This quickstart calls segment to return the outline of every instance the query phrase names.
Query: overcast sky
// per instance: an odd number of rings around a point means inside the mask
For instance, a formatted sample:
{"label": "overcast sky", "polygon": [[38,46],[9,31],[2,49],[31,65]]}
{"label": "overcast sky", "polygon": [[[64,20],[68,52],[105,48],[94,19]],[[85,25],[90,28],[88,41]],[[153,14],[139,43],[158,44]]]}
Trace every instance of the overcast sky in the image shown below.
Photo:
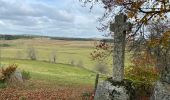
{"label": "overcast sky", "polygon": [[95,7],[90,13],[89,7],[83,8],[85,7],[82,7],[79,1],[80,0],[0,0],[0,34],[29,34],[54,36],[67,37],[78,37],[87,38],[92,37],[90,38],[98,37],[102,37],[103,33],[99,32],[96,28],[98,24],[97,22],[97,18],[103,15],[103,9],[100,7]]}

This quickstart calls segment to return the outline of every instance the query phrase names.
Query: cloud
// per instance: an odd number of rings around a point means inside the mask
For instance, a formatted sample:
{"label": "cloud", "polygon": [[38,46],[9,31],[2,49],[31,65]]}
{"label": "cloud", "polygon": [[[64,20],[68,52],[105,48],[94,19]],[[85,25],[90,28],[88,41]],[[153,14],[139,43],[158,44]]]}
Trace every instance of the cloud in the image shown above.
{"label": "cloud", "polygon": [[[89,10],[83,8],[79,5],[78,1],[72,0],[51,0],[50,2],[47,0],[0,0],[0,33],[4,33],[9,34],[13,33],[24,34],[39,34],[46,33],[45,35],[57,36],[61,36],[82,37],[88,37],[96,35],[96,33],[98,33],[97,29],[95,27],[97,26],[96,17],[100,15],[99,11],[95,11],[98,13],[89,13]],[[61,5],[62,3],[63,1],[63,5]]]}

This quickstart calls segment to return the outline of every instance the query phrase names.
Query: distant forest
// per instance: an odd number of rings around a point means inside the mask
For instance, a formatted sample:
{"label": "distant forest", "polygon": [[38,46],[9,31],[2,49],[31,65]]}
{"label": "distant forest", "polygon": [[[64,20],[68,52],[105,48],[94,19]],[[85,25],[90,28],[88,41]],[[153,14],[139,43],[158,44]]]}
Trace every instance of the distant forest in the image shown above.
{"label": "distant forest", "polygon": [[9,40],[22,39],[30,39],[35,38],[35,36],[21,35],[4,35],[0,34],[0,40]]}
{"label": "distant forest", "polygon": [[112,39],[107,39],[95,38],[97,39],[91,38],[75,38],[61,37],[55,37],[45,36],[31,35],[4,35],[0,34],[0,40],[11,40],[22,39],[26,39],[41,38],[48,38],[52,40],[59,40],[74,41],[92,41],[97,40],[98,41],[103,40],[107,42],[112,42]]}

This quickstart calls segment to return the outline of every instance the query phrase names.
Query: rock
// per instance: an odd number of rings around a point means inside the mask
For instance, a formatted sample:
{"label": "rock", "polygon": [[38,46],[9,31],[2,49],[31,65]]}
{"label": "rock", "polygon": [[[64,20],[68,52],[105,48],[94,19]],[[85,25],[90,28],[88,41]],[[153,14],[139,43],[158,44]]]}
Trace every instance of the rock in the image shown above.
{"label": "rock", "polygon": [[170,70],[168,69],[164,71],[161,77],[161,81],[162,81],[166,82],[170,84]]}
{"label": "rock", "polygon": [[170,100],[170,84],[165,82],[157,81],[154,89],[153,94],[151,98],[151,100]]}
{"label": "rock", "polygon": [[22,75],[20,71],[16,70],[12,75],[11,73],[11,77],[10,75],[9,79],[6,80],[6,82],[10,85],[19,85],[23,83],[23,80]]}
{"label": "rock", "polygon": [[130,82],[125,81],[119,82],[111,82],[107,80],[108,81],[105,81],[98,85],[95,95],[95,96],[94,100],[135,100],[134,97],[135,99],[134,91],[132,90],[134,90]]}

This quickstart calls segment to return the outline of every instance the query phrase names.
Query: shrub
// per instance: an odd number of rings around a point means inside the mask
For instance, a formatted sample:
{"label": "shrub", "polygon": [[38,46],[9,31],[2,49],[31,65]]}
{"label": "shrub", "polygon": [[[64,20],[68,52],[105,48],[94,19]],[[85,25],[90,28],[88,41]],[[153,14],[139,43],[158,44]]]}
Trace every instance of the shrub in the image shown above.
{"label": "shrub", "polygon": [[158,79],[159,79],[159,75],[157,71],[152,67],[141,67],[131,66],[125,69],[125,74],[126,78],[132,80],[135,86],[136,92],[137,90],[137,95],[140,96],[138,95],[143,96],[149,96],[151,94],[153,87],[154,82]]}
{"label": "shrub", "polygon": [[137,56],[133,57],[132,61],[133,65],[126,68],[125,69],[125,74],[126,78],[132,80],[134,84],[137,94],[137,96],[144,96],[149,97],[152,92],[153,88],[154,82],[159,79],[159,70],[154,66],[155,62],[155,61],[149,54],[145,53],[143,54],[141,54]]}
{"label": "shrub", "polygon": [[4,76],[4,80],[8,79],[9,78],[11,74],[15,72],[17,68],[17,65],[16,64],[12,64],[12,65],[7,66],[9,67],[3,68],[2,69],[2,73]]}
{"label": "shrub", "polygon": [[72,59],[71,59],[70,63],[73,67],[75,65],[75,61]]}
{"label": "shrub", "polygon": [[82,100],[94,100],[94,93],[89,92],[86,92],[82,93]]}
{"label": "shrub", "polygon": [[3,75],[1,71],[0,72],[0,81],[4,81],[5,80],[5,76]]}
{"label": "shrub", "polygon": [[22,96],[18,99],[21,100],[26,100],[26,97]]}
{"label": "shrub", "polygon": [[57,50],[53,50],[50,55],[50,60],[52,63],[56,63],[57,58],[56,51]]}
{"label": "shrub", "polygon": [[0,44],[0,47],[10,47],[12,45],[6,44]]}
{"label": "shrub", "polygon": [[31,72],[27,71],[24,70],[20,73],[22,74],[22,78],[25,80],[29,80],[31,78],[30,73]]}
{"label": "shrub", "polygon": [[0,89],[6,88],[7,87],[6,83],[5,83],[2,81],[0,81]]}
{"label": "shrub", "polygon": [[37,60],[37,53],[35,49],[35,48],[32,47],[27,49],[27,54],[29,55],[27,55],[29,59],[33,60]]}

